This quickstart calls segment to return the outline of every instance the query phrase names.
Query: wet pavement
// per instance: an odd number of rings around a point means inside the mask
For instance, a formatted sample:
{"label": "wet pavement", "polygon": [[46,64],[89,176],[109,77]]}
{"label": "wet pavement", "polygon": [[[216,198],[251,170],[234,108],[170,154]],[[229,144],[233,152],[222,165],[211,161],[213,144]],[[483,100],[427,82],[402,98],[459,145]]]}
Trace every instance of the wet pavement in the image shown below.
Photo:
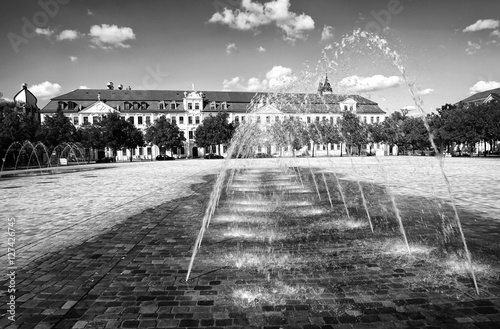
{"label": "wet pavement", "polygon": [[[2,300],[0,328],[190,328],[194,327],[247,328],[500,328],[500,282],[498,277],[500,224],[498,214],[498,164],[488,159],[449,159],[443,163],[427,158],[376,159],[267,159],[236,162],[228,165],[239,167],[229,188],[224,190],[219,206],[206,232],[189,281],[185,281],[188,265],[215,178],[224,161],[204,160],[103,165],[94,168],[108,168],[59,174],[0,179],[2,222],[15,217],[16,246],[15,293],[8,293],[9,279],[0,295]],[[476,294],[469,272],[455,268],[462,263],[452,258],[461,247],[456,226],[444,244],[440,222],[453,223],[454,215],[448,195],[448,187],[452,193],[477,267],[480,296]],[[413,247],[428,246],[409,255],[398,248],[402,239],[389,195],[394,196]],[[359,180],[374,227],[371,233],[358,189]],[[0,253],[8,271],[8,241],[4,238]],[[8,303],[10,296],[15,296],[15,320],[11,322]],[[441,170],[441,164],[451,184],[446,186]],[[346,206],[341,201],[340,190],[346,195]],[[333,172],[338,176],[341,185],[337,185]]]}

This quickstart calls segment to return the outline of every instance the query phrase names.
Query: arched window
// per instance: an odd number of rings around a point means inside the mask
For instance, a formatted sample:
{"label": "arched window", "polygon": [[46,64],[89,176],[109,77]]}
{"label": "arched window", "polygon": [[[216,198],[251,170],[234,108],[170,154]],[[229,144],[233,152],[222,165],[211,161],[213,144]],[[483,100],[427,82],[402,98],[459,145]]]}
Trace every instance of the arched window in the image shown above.
{"label": "arched window", "polygon": [[129,102],[125,102],[124,105],[124,110],[131,110],[132,108],[132,104]]}
{"label": "arched window", "polygon": [[146,110],[149,106],[149,104],[145,102],[141,102],[141,110]]}

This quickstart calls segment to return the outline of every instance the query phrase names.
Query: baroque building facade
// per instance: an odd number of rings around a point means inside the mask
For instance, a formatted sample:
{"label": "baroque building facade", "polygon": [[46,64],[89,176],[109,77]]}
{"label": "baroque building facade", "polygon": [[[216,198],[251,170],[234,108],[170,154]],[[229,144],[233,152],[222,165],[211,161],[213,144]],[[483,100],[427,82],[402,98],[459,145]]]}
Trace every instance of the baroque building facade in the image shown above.
{"label": "baroque building facade", "polygon": [[[137,90],[125,89],[120,85],[116,90],[110,82],[107,89],[78,89],[51,99],[49,103],[41,110],[41,123],[48,116],[54,115],[59,108],[76,127],[97,122],[105,114],[116,111],[124,119],[132,121],[138,129],[144,130],[157,119],[162,116],[176,123],[186,139],[183,147],[172,152],[179,157],[196,157],[203,156],[206,150],[199,149],[195,143],[194,133],[205,117],[216,114],[221,111],[228,113],[228,120],[237,123],[253,120],[269,125],[286,117],[298,117],[306,123],[323,120],[329,120],[336,123],[344,111],[353,111],[366,123],[382,122],[385,118],[385,112],[381,110],[377,103],[358,95],[343,95],[333,94],[327,78],[321,83],[317,93],[290,93],[280,94],[260,92],[218,91],[196,91],[193,85],[190,91],[178,90]],[[128,150],[119,150],[116,155],[117,160],[126,160],[129,156],[142,159],[153,159],[161,153],[157,145],[149,145],[135,149],[131,155]],[[341,145],[315,145],[315,154],[320,155],[328,153],[333,155],[342,153]],[[280,152],[272,145],[268,147],[261,147],[255,152],[272,154]],[[376,145],[377,154],[383,154],[383,145]],[[291,149],[287,148],[284,155],[291,154]],[[311,151],[312,144],[307,147]],[[224,154],[226,149],[222,148]]]}

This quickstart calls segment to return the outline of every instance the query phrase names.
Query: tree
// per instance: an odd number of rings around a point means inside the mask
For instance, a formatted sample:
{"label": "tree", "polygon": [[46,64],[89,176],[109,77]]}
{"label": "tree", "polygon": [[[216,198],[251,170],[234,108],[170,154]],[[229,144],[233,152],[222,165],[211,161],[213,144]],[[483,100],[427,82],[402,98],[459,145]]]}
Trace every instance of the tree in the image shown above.
{"label": "tree", "polygon": [[[118,113],[111,113],[104,117],[103,118],[101,124],[103,128],[103,138],[106,146],[113,150],[114,155],[118,149],[125,148],[132,150],[139,146],[144,146],[144,138],[142,132],[135,127],[133,123],[127,120],[123,120]],[[130,160],[132,162],[132,154]],[[142,138],[138,135],[142,135]]]}
{"label": "tree", "polygon": [[63,113],[62,109],[58,109],[55,115],[50,117],[46,117],[44,122],[41,127],[39,137],[42,142],[47,146],[54,148],[58,145],[64,142],[68,143],[76,141],[76,130],[75,126],[71,123],[70,119]]}
{"label": "tree", "polygon": [[362,146],[368,144],[368,130],[366,125],[361,122],[358,116],[353,113],[349,111],[344,111],[339,121],[340,130],[343,141],[346,143],[347,150],[349,155],[352,155],[352,151],[353,147],[357,147],[358,155],[360,155]]}
{"label": "tree", "polygon": [[20,105],[13,102],[6,101],[2,99],[0,102],[0,151],[1,155],[13,142],[21,142],[28,140],[34,142],[36,141],[37,132],[40,127],[34,117],[21,111]]}
{"label": "tree", "polygon": [[39,130],[39,124],[33,116],[22,111],[21,105],[14,102],[10,102],[2,99],[0,102],[0,159],[4,159],[9,162],[16,162],[16,154],[11,158],[7,159],[7,152],[9,148],[13,143],[18,142],[21,144],[26,140],[33,142],[37,141],[36,137]]}
{"label": "tree", "polygon": [[133,160],[133,150],[137,148],[138,147],[142,147],[145,145],[144,136],[143,132],[135,127],[132,123],[128,122],[130,123],[125,128],[125,135],[126,137],[124,141],[123,146],[130,150],[130,162],[134,161]]}
{"label": "tree", "polygon": [[104,138],[104,129],[101,123],[96,123],[94,124],[86,124],[82,126],[77,129],[77,138],[87,152],[88,156],[88,161],[90,164],[90,149],[103,149],[106,145]]}
{"label": "tree", "polygon": [[220,144],[225,144],[229,143],[235,131],[235,127],[232,123],[228,122],[229,113],[225,112],[220,112],[215,116],[209,116],[204,118],[202,124],[198,126],[195,132],[195,141],[198,147],[209,148],[209,153],[211,153],[211,145],[219,145],[218,152],[220,156]]}
{"label": "tree", "polygon": [[[313,142],[313,153],[314,151],[314,143],[326,145],[329,144],[333,144],[340,143],[342,140],[337,126],[332,122],[324,119],[318,122],[310,124],[308,128],[309,137]],[[327,147],[327,156],[329,155],[329,151]]]}
{"label": "tree", "polygon": [[160,149],[160,153],[164,156],[166,150],[170,151],[175,148],[182,147],[185,140],[185,138],[181,133],[178,127],[175,123],[171,123],[165,116],[161,116],[161,117],[155,120],[155,122],[146,129],[145,138],[146,142],[156,144]]}

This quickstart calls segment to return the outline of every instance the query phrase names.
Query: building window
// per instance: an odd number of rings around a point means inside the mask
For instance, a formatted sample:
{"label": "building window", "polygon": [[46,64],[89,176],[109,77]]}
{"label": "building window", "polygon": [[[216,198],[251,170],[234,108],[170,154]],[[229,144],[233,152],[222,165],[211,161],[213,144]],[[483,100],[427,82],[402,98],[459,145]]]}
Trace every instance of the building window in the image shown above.
{"label": "building window", "polygon": [[148,108],[148,104],[146,102],[142,102],[141,105],[141,110],[146,110]]}
{"label": "building window", "polygon": [[188,123],[190,126],[193,122],[191,121],[193,121],[191,116],[189,116],[188,119]]}
{"label": "building window", "polygon": [[147,125],[150,125],[151,123],[151,117],[150,116],[146,116],[146,117],[145,121]]}
{"label": "building window", "polygon": [[216,108],[216,103],[215,102],[211,102],[210,104],[210,108],[211,110],[215,110]]}
{"label": "building window", "polygon": [[326,117],[324,115],[322,118],[322,121],[326,121]]}
{"label": "building window", "polygon": [[127,150],[128,149],[124,148],[122,150],[122,155],[125,156],[127,155]]}
{"label": "building window", "polygon": [[120,116],[120,117],[121,120],[125,120],[126,119],[125,116]]}
{"label": "building window", "polygon": [[241,118],[241,122],[244,123],[245,121],[245,116],[242,116]]}
{"label": "building window", "polygon": [[365,117],[367,116],[363,117],[364,123],[367,123],[367,117]]}
{"label": "building window", "polygon": [[374,121],[374,117],[372,115],[370,118],[370,121],[373,125]]}
{"label": "building window", "polygon": [[135,110],[139,110],[140,106],[140,104],[136,102],[134,102],[133,105],[133,109]]}
{"label": "building window", "polygon": [[152,148],[151,147],[147,147],[147,155],[150,156],[152,155]]}
{"label": "building window", "polygon": [[179,119],[179,124],[184,124],[184,116],[180,116]]}
{"label": "building window", "polygon": [[195,104],[195,109],[198,110],[200,109],[199,103],[197,101]]}
{"label": "building window", "polygon": [[189,139],[192,140],[194,138],[193,133],[193,131],[189,131],[188,134]]}
{"label": "building window", "polygon": [[228,104],[227,106],[227,102],[223,102],[222,105],[222,109],[227,110]]}
{"label": "building window", "polygon": [[92,118],[94,124],[99,122],[99,117],[97,116],[93,116],[93,120]]}
{"label": "building window", "polygon": [[132,117],[131,115],[128,119],[129,122],[133,124],[135,124],[134,119],[133,115]]}
{"label": "building window", "polygon": [[172,102],[170,105],[170,109],[177,109],[177,106],[175,102]]}
{"label": "building window", "polygon": [[132,106],[132,104],[128,102],[125,102],[124,105],[124,110],[130,110]]}
{"label": "building window", "polygon": [[74,125],[78,125],[79,123],[79,118],[77,117],[73,117],[73,123]]}
{"label": "building window", "polygon": [[268,123],[268,125],[271,121],[270,116],[266,116],[266,123]]}
{"label": "building window", "polygon": [[176,125],[176,118],[177,117],[173,116],[171,118],[171,123],[175,125]]}
{"label": "building window", "polygon": [[280,117],[278,116],[275,117],[275,122],[280,122]]}
{"label": "building window", "polygon": [[132,156],[135,156],[136,154],[136,149],[132,149]]}
{"label": "building window", "polygon": [[380,118],[378,115],[376,118],[376,122],[379,123],[380,122]]}
{"label": "building window", "polygon": [[239,123],[239,117],[237,116],[234,117],[234,122],[237,123]]}
{"label": "building window", "polygon": [[73,102],[68,102],[68,110],[74,110],[77,104]]}
{"label": "building window", "polygon": [[164,105],[161,101],[161,103],[159,103],[159,109],[162,110],[164,109]]}
{"label": "building window", "polygon": [[197,116],[195,118],[195,124],[200,124],[200,118],[201,117]]}
{"label": "building window", "polygon": [[192,104],[190,101],[188,104],[188,110],[192,110],[193,106],[192,108]]}
{"label": "building window", "polygon": [[261,117],[259,116],[257,116],[257,123],[261,123]]}
{"label": "building window", "polygon": [[316,122],[319,122],[320,121],[320,117],[318,116],[316,116]]}
{"label": "building window", "polygon": [[352,105],[350,107],[350,111],[353,112],[353,108],[354,109]]}
{"label": "building window", "polygon": [[143,123],[143,118],[144,117],[140,116],[138,118],[137,116],[138,125],[142,125]]}
{"label": "building window", "polygon": [[310,122],[311,124],[311,119],[308,115],[307,120],[308,125]]}
{"label": "building window", "polygon": [[344,111],[348,111],[348,106],[346,105],[344,105]]}

